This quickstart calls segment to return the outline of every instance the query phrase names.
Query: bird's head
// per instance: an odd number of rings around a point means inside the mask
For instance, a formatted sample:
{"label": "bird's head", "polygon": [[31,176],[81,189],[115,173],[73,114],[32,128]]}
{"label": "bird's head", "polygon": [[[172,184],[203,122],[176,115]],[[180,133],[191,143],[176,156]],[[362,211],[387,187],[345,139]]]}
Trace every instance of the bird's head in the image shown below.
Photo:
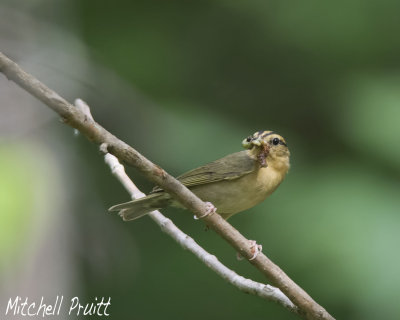
{"label": "bird's head", "polygon": [[243,140],[242,144],[244,148],[249,149],[250,153],[258,158],[262,167],[265,167],[272,163],[275,166],[283,165],[284,166],[289,166],[289,159],[290,153],[284,138],[278,134],[272,131],[258,131]]}

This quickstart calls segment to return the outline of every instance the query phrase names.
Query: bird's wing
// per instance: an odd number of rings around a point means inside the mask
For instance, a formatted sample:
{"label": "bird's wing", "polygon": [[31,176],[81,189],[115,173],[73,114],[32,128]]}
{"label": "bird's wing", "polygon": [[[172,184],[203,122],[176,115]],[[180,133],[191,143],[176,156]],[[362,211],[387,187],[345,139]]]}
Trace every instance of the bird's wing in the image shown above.
{"label": "bird's wing", "polygon": [[[195,186],[223,180],[231,180],[236,179],[254,171],[257,167],[257,161],[249,157],[246,151],[242,151],[227,156],[200,167],[187,172],[176,178],[187,187]],[[156,186],[151,192],[159,192],[163,190]]]}

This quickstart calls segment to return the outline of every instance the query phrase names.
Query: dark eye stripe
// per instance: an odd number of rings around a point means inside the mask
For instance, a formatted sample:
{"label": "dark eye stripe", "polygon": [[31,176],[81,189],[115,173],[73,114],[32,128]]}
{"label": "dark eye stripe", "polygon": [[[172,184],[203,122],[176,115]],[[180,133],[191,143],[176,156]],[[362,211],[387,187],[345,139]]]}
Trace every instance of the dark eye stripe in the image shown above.
{"label": "dark eye stripe", "polygon": [[283,145],[287,147],[287,145],[284,141],[280,140],[279,143],[281,145]]}

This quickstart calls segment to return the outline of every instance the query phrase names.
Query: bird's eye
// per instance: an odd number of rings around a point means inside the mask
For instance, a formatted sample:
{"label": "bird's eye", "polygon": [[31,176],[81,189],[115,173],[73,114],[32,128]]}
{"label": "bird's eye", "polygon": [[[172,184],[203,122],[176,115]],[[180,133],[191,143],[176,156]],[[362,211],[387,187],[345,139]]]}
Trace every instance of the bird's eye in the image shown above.
{"label": "bird's eye", "polygon": [[272,141],[273,145],[278,145],[280,141],[280,139],[278,138],[274,138]]}

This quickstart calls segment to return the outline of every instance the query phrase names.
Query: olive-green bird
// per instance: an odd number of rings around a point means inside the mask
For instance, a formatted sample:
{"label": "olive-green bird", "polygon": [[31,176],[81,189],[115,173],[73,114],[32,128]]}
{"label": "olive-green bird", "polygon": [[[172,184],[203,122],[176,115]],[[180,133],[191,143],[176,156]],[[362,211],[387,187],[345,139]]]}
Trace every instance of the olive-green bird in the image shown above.
{"label": "olive-green bird", "polygon": [[[225,220],[237,213],[252,207],[266,199],[280,184],[283,180],[290,167],[289,160],[290,153],[284,138],[272,131],[259,131],[243,140],[242,144],[247,150],[235,153],[229,155],[181,175],[177,179],[201,199],[212,203],[217,209],[217,211]],[[120,211],[120,215],[125,221],[139,218],[154,210],[160,209],[170,205],[178,207],[183,207],[168,194],[156,186],[149,195],[143,198],[116,205],[108,210],[113,211]]]}

